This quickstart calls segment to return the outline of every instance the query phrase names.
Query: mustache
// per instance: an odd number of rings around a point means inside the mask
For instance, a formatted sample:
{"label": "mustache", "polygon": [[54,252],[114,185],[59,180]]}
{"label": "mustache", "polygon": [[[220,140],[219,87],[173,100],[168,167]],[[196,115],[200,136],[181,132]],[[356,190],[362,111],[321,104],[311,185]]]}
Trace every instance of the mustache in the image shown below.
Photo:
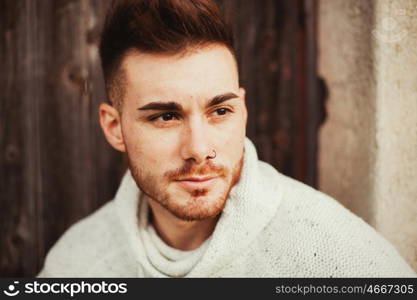
{"label": "mustache", "polygon": [[165,172],[165,176],[170,180],[177,180],[181,178],[188,177],[192,177],[198,175],[202,176],[205,175],[209,175],[219,177],[226,177],[227,173],[227,168],[222,165],[216,165],[211,161],[200,167],[199,167],[192,163],[185,163],[182,167],[169,171]]}

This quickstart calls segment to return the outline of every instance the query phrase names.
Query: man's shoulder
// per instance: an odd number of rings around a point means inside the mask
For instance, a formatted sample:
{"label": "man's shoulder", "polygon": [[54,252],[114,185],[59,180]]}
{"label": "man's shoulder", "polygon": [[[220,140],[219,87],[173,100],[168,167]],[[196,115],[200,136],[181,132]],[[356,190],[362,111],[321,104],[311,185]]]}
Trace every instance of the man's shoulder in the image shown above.
{"label": "man's shoulder", "polygon": [[113,257],[120,256],[124,248],[115,246],[121,244],[120,240],[121,236],[121,228],[114,210],[114,201],[109,201],[90,215],[74,224],[64,233],[50,250],[46,258],[43,270],[38,276],[43,277],[82,277],[99,276],[95,273],[95,269],[100,269],[105,265],[109,265],[114,261]]}
{"label": "man's shoulder", "polygon": [[[395,248],[372,227],[333,198],[303,183],[276,172],[274,182],[281,190],[282,199],[276,214],[267,229],[274,238],[278,239],[288,246],[277,245],[277,250],[292,247],[304,265],[319,266],[323,267],[322,276],[363,276],[386,276],[390,274],[397,276],[405,275],[412,276],[413,272],[406,264]],[[310,272],[317,272],[317,269]]]}
{"label": "man's shoulder", "polygon": [[269,185],[275,186],[275,189],[280,191],[275,195],[279,195],[280,207],[277,212],[279,213],[282,209],[286,209],[291,213],[295,214],[300,213],[304,214],[307,211],[316,210],[320,211],[325,209],[327,212],[326,217],[329,217],[335,214],[347,218],[358,218],[346,208],[336,200],[320,191],[302,182],[285,175],[279,172],[269,164],[259,160],[259,166],[262,176]]}

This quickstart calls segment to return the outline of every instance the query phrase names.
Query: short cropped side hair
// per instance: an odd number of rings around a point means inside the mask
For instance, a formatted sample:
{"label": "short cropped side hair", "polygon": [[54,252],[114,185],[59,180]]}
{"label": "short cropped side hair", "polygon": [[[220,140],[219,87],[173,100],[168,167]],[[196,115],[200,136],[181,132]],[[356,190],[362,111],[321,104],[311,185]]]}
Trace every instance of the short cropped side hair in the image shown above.
{"label": "short cropped side hair", "polygon": [[99,50],[108,98],[120,112],[124,91],[124,75],[120,68],[124,55],[131,50],[136,50],[143,53],[170,54],[176,54],[212,43],[218,43],[225,46],[235,55],[232,30],[225,20],[218,6],[214,0],[114,0],[110,6],[102,33]]}

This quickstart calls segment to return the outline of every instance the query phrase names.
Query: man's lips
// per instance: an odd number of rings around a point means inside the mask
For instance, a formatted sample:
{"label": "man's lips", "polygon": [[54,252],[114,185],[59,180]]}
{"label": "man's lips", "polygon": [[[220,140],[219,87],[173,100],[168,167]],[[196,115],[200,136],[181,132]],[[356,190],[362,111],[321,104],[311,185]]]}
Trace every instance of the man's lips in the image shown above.
{"label": "man's lips", "polygon": [[176,180],[178,181],[192,181],[201,182],[209,180],[215,177],[216,176],[207,176],[203,177],[190,177],[179,179]]}
{"label": "man's lips", "polygon": [[175,182],[182,186],[184,188],[188,190],[202,189],[206,189],[211,187],[216,181],[219,177],[211,176],[208,176],[204,177],[191,177],[179,179],[175,180]]}

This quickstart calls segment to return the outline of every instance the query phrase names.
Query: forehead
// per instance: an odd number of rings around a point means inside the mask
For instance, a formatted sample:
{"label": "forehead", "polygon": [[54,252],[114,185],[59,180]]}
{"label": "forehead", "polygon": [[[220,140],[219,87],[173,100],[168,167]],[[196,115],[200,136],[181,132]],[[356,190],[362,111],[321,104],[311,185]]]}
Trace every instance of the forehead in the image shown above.
{"label": "forehead", "polygon": [[124,59],[122,65],[126,77],[126,96],[129,98],[133,97],[139,100],[146,100],[152,98],[171,98],[176,97],[178,101],[182,98],[195,97],[210,97],[220,93],[233,92],[237,92],[239,87],[238,82],[238,73],[235,59],[229,49],[221,45],[210,45],[210,46],[180,54],[172,55],[151,54],[135,52],[130,52]]}

